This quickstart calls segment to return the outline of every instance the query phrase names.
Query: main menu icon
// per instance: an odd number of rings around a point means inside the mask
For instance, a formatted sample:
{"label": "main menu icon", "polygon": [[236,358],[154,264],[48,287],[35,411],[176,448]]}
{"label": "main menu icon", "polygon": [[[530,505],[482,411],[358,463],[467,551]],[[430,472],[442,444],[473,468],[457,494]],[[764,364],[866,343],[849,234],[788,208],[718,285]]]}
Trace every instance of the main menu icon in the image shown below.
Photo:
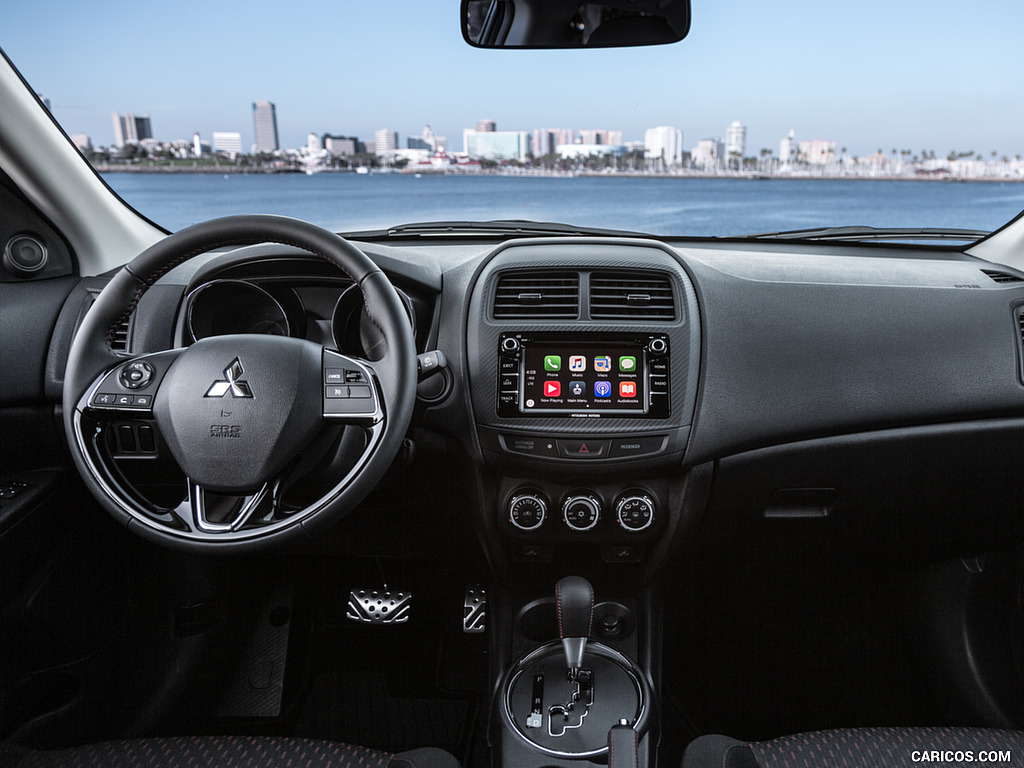
{"label": "main menu icon", "polygon": [[575,380],[569,383],[569,392],[573,397],[580,397],[586,394],[586,382]]}

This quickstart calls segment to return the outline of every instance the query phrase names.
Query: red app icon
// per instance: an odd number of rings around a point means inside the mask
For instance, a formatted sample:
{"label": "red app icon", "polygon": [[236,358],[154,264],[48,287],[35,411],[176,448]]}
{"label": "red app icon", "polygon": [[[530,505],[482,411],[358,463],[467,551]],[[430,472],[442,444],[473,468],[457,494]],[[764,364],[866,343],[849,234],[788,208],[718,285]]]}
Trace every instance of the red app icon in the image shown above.
{"label": "red app icon", "polygon": [[636,383],[631,381],[621,381],[619,388],[620,397],[627,398],[631,398],[636,397]]}
{"label": "red app icon", "polygon": [[560,381],[544,381],[544,397],[559,397],[561,392]]}

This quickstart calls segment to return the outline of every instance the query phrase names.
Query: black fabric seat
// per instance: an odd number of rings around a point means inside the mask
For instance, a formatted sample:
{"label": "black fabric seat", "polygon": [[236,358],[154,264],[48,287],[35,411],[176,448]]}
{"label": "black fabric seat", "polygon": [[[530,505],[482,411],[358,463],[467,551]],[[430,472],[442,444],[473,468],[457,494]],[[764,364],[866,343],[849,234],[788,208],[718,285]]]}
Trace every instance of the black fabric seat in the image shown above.
{"label": "black fabric seat", "polygon": [[881,768],[929,765],[957,766],[987,764],[1024,766],[1024,732],[998,729],[929,727],[925,728],[869,728],[841,729],[804,733],[758,742],[746,742],[719,735],[702,736],[688,745],[682,762],[683,768]]}
{"label": "black fabric seat", "polygon": [[459,763],[452,755],[440,749],[426,748],[395,754],[341,743],[308,739],[240,736],[210,736],[206,737],[165,737],[107,742],[58,751],[29,751],[9,745],[0,748],[0,765],[4,768],[142,768],[309,768],[459,768]]}

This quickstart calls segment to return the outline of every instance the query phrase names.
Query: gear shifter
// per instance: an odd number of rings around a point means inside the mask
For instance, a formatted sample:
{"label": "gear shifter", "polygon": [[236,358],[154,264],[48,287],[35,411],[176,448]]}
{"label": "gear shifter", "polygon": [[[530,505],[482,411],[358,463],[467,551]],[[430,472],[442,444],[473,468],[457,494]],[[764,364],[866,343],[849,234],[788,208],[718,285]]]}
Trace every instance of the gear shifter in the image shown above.
{"label": "gear shifter", "polygon": [[567,576],[557,582],[555,588],[555,598],[559,629],[568,670],[569,681],[577,682],[582,664],[586,645],[591,633],[593,619],[594,595],[592,586],[586,579],[576,576]]}

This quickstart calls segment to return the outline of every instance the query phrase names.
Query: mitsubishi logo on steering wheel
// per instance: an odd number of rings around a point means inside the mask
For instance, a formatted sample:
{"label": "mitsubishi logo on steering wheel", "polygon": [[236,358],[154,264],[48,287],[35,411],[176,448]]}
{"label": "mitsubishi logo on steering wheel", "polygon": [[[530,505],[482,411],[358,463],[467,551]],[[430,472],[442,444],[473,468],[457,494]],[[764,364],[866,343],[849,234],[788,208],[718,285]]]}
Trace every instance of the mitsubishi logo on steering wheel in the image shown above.
{"label": "mitsubishi logo on steering wheel", "polygon": [[223,398],[230,392],[233,398],[254,398],[248,382],[240,379],[244,371],[237,356],[224,371],[225,379],[215,381],[203,397],[212,397]]}

